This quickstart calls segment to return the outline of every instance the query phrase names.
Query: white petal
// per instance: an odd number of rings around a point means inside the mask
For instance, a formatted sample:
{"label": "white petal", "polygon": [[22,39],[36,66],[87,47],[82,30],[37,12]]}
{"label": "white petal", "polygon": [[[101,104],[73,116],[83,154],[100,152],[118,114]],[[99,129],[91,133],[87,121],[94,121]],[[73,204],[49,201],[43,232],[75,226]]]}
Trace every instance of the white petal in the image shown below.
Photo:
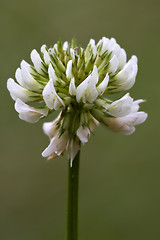
{"label": "white petal", "polygon": [[88,78],[86,78],[77,88],[76,94],[76,98],[77,102],[80,102],[82,100],[84,103],[86,101],[83,96],[84,96],[84,94],[88,85]]}
{"label": "white petal", "polygon": [[116,41],[113,46],[113,48],[112,46],[110,50],[112,51],[111,56],[112,57],[115,55],[118,57],[120,53],[121,49],[119,45],[118,43],[117,45]]}
{"label": "white petal", "polygon": [[43,97],[43,98],[45,102],[48,107],[48,108],[57,110],[62,106],[64,106],[64,104],[62,100],[57,94],[54,87],[52,79],[50,80],[49,81],[45,87],[42,93]]}
{"label": "white petal", "polygon": [[113,38],[111,38],[109,47],[108,51],[109,53],[112,52],[111,55],[112,58],[115,55],[118,59],[119,63],[118,65],[118,69],[122,69],[126,63],[126,54],[125,50],[120,47],[119,44],[117,44],[115,39]]}
{"label": "white petal", "polygon": [[56,74],[54,69],[53,68],[51,63],[50,62],[48,70],[49,78],[50,79],[54,80],[53,81],[54,86],[56,86],[59,81],[59,80]]}
{"label": "white petal", "polygon": [[56,149],[55,145],[56,143],[55,138],[54,136],[51,140],[51,141],[47,148],[42,152],[42,156],[44,157],[48,157],[52,154],[55,153],[55,147]]}
{"label": "white petal", "polygon": [[139,104],[145,101],[141,99],[134,101],[133,102],[133,98],[130,97],[129,93],[128,93],[120,99],[116,101],[113,102],[107,109],[108,113],[109,113],[113,116],[118,117],[122,117],[132,113],[136,113],[139,109]]}
{"label": "white petal", "polygon": [[44,132],[50,139],[54,137],[56,134],[58,130],[58,125],[57,124],[59,119],[59,115],[54,121],[50,122],[45,122],[43,125],[43,130]]}
{"label": "white petal", "polygon": [[90,39],[90,41],[88,45],[91,45],[91,49],[93,56],[93,58],[95,58],[97,54],[97,48],[95,44],[95,40],[94,39]]}
{"label": "white petal", "polygon": [[75,53],[74,49],[70,48],[70,52],[72,60],[74,61],[75,59]]}
{"label": "white petal", "polygon": [[108,72],[111,73],[112,76],[116,71],[118,67],[119,63],[119,61],[116,55],[115,54],[109,62],[108,71]]}
{"label": "white petal", "polygon": [[147,113],[141,111],[141,112],[132,113],[128,115],[128,118],[130,118],[131,123],[135,125],[138,125],[142,123],[147,119],[148,115]]}
{"label": "white petal", "polygon": [[129,89],[134,85],[137,73],[138,69],[137,65],[135,65],[135,69],[134,70],[130,76],[127,80],[128,81],[124,82],[122,86],[123,90],[128,90]]}
{"label": "white petal", "polygon": [[30,64],[29,64],[24,60],[22,60],[20,64],[20,67],[23,68],[23,67],[27,68],[30,73],[35,73]]}
{"label": "white petal", "polygon": [[68,141],[68,132],[66,132],[68,131],[64,132],[60,137],[59,134],[56,134],[56,136],[52,138],[50,143],[48,147],[42,152],[42,156],[45,157],[49,157],[51,154],[56,153],[58,155],[59,155],[65,151],[66,150],[66,146]]}
{"label": "white petal", "polygon": [[69,137],[68,131],[65,131],[59,138],[59,139],[55,141],[57,141],[56,145],[57,144],[55,152],[58,156],[62,154],[66,149],[67,144]]}
{"label": "white petal", "polygon": [[36,50],[34,50],[36,49],[32,50],[31,55],[31,59],[37,72],[41,74],[43,74],[42,68],[43,70],[42,59],[41,60],[40,56]]}
{"label": "white petal", "polygon": [[61,98],[57,95],[54,102],[54,108],[55,110],[59,110],[62,105],[64,106],[64,104]]}
{"label": "white petal", "polygon": [[103,95],[103,94],[105,91],[107,87],[109,81],[109,77],[108,73],[107,73],[104,79],[99,85],[97,88],[98,93],[100,96]]}
{"label": "white petal", "polygon": [[127,56],[125,50],[121,48],[120,53],[118,57],[119,63],[118,69],[122,69],[126,63],[127,59]]}
{"label": "white petal", "polygon": [[52,49],[53,49],[53,53],[56,52],[58,52],[58,45],[59,44],[55,43]]}
{"label": "white petal", "polygon": [[96,45],[102,44],[102,47],[100,53],[101,55],[105,52],[107,51],[108,54],[111,52],[115,45],[117,45],[116,40],[113,38],[109,39],[105,37],[103,37],[101,41],[98,41],[100,42]]}
{"label": "white petal", "polygon": [[[113,49],[116,48],[114,47],[118,45],[115,39],[116,38],[111,38],[109,41],[109,49],[108,47],[109,52],[113,51]],[[115,49],[114,51],[116,52]]]}
{"label": "white petal", "polygon": [[82,101],[85,103],[86,101],[90,103],[93,103],[96,99],[98,96],[98,92],[96,88],[96,86],[92,85],[89,87],[89,83],[88,86],[85,97],[86,100]]}
{"label": "white petal", "polygon": [[83,100],[84,104],[86,102],[93,103],[96,99],[98,96],[98,92],[95,85],[89,84],[88,85],[86,92],[84,96],[84,102]]}
{"label": "white petal", "polygon": [[134,126],[142,123],[146,120],[147,116],[148,115],[144,112],[135,112],[137,113],[132,113],[126,116],[118,118],[106,118],[105,120],[108,127],[111,131],[116,132],[120,132],[124,134],[128,135],[134,132],[135,129]]}
{"label": "white petal", "polygon": [[91,103],[97,98],[98,94],[98,92],[96,88],[96,85],[98,81],[98,71],[96,66],[94,66],[92,73],[77,87],[76,96],[77,102],[83,101],[81,102],[85,103],[87,102]]}
{"label": "white petal", "polygon": [[67,147],[68,157],[70,160],[71,167],[72,167],[72,163],[78,152],[80,148],[79,141],[79,140],[77,137],[74,141],[72,138],[69,142],[68,140]]}
{"label": "white petal", "polygon": [[72,60],[69,60],[67,64],[66,73],[66,77],[69,79],[73,78],[72,65]]}
{"label": "white petal", "polygon": [[35,74],[35,72],[30,64],[29,64],[24,60],[22,60],[20,64],[21,69],[25,67],[29,72],[31,74]]}
{"label": "white petal", "polygon": [[118,117],[122,117],[132,112],[133,100],[134,99],[130,97],[129,93],[128,93],[120,99],[116,101],[115,101],[108,107],[107,112],[108,112],[113,116]]}
{"label": "white petal", "polygon": [[102,40],[102,48],[100,52],[101,56],[105,51],[108,51],[110,44],[110,40],[107,38],[103,37]]}
{"label": "white petal", "polygon": [[130,135],[135,132],[136,128],[135,130],[135,127],[128,127],[128,129],[127,127],[125,131],[124,129],[122,133],[125,135]]}
{"label": "white petal", "polygon": [[21,73],[21,69],[19,68],[18,68],[15,73],[15,77],[17,81],[20,85],[24,87],[24,84]]}
{"label": "white petal", "polygon": [[66,40],[63,44],[63,50],[66,51],[68,47],[68,42]]}
{"label": "white petal", "polygon": [[90,75],[89,82],[88,80],[88,85],[84,96],[85,96],[86,101],[90,103],[94,102],[98,96],[98,92],[96,86],[97,83],[99,78],[98,74],[98,70],[96,66],[96,64],[93,69],[93,71]]}
{"label": "white petal", "polygon": [[89,112],[88,115],[88,122],[89,130],[92,132],[99,124],[99,123]]}
{"label": "white petal", "polygon": [[87,142],[88,142],[89,139],[91,134],[89,129],[87,128],[89,127],[84,127],[80,126],[77,131],[76,134],[80,140],[83,144]]}
{"label": "white petal", "polygon": [[44,55],[44,61],[48,66],[50,64],[51,60],[50,56],[47,50],[46,49],[46,45],[42,45],[41,50],[41,51]]}
{"label": "white petal", "polygon": [[123,84],[123,90],[126,90],[133,86],[133,85],[135,81],[136,76],[138,68],[137,64],[137,60],[136,56],[132,56],[132,58],[127,62],[122,70],[116,75],[114,79],[115,79],[118,84]]}
{"label": "white petal", "polygon": [[28,69],[24,64],[21,70],[21,74],[23,83],[23,86],[29,90],[32,90],[37,92],[41,92],[43,88],[43,86],[34,79],[30,73]]}
{"label": "white petal", "polygon": [[19,114],[19,118],[30,123],[34,123],[38,121],[41,118],[45,116],[47,116],[48,112],[48,109],[44,108],[35,108],[28,105],[24,103],[24,102],[19,99],[17,99],[15,103],[15,109]]}
{"label": "white petal", "polygon": [[89,82],[89,83],[93,83],[95,86],[98,82],[98,70],[96,65],[94,65],[92,73],[88,76]]}
{"label": "white petal", "polygon": [[7,84],[7,89],[8,89],[13,100],[15,100],[19,98],[20,99],[25,102],[34,101],[36,100],[35,96],[39,97],[39,94],[32,92],[22,87],[18,84],[12,79],[10,79],[12,78],[8,79]]}
{"label": "white petal", "polygon": [[73,77],[70,82],[69,89],[69,93],[71,96],[75,96],[76,95],[76,91],[75,80]]}
{"label": "white petal", "polygon": [[131,113],[137,112],[139,109],[139,104],[143,102],[145,102],[145,100],[141,99],[134,101],[132,107],[131,111],[133,112]]}

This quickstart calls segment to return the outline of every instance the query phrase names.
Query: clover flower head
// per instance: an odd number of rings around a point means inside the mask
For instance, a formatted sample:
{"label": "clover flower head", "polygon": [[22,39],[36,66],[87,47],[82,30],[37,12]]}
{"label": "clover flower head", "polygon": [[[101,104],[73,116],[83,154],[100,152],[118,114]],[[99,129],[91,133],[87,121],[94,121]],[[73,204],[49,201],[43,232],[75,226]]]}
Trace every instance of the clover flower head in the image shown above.
{"label": "clover flower head", "polygon": [[128,62],[125,50],[121,48],[114,38],[109,39],[104,37],[96,44],[94,39],[90,40],[86,48],[77,47],[75,40],[70,43],[58,41],[53,47],[49,48],[45,45],[42,46],[39,54],[35,49],[31,53],[32,66],[23,60],[20,65],[15,74],[16,81],[10,78],[7,82],[7,87],[11,96],[15,102],[15,108],[19,115],[20,119],[33,123],[53,112],[57,110],[60,112],[57,118],[52,122],[47,122],[43,124],[44,133],[50,138],[50,144],[42,153],[42,157],[53,158],[62,155],[67,151],[69,159],[73,160],[80,148],[80,143],[85,144],[90,139],[92,131],[101,123],[114,132],[120,132],[127,135],[132,134],[135,130],[135,125],[142,123],[146,120],[147,116],[145,112],[139,111],[139,104],[145,101],[141,99],[134,101],[128,93],[118,100],[112,101],[108,98],[110,94],[116,93],[130,89],[135,82],[138,68],[136,56],[132,56]]}

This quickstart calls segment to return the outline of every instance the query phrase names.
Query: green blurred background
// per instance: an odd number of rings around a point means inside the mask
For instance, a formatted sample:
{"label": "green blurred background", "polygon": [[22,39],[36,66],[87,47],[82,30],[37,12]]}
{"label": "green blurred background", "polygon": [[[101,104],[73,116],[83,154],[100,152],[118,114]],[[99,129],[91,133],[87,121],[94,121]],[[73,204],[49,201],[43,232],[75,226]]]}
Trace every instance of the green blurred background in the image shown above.
{"label": "green blurred background", "polygon": [[[160,58],[160,0],[136,0],[132,1],[122,0],[107,1],[103,0],[94,1],[36,0],[21,1],[1,0],[0,5],[0,25],[1,29],[0,46],[0,63],[1,115],[0,119],[1,133],[0,188],[0,240],[60,240],[65,239],[65,223],[67,176],[67,167],[68,163],[66,157],[48,161],[41,157],[41,153],[49,143],[48,138],[42,133],[42,126],[43,120],[33,125],[20,120],[14,108],[14,103],[11,99],[6,88],[6,82],[9,77],[13,78],[14,74],[22,59],[29,61],[29,55],[32,49],[39,49],[42,44],[52,45],[60,38],[64,41],[76,37],[81,45],[85,48],[90,38],[95,38],[97,42],[101,37],[115,37],[117,41],[126,51],[129,59],[133,53],[139,57],[139,70],[136,83],[130,92],[135,99],[144,98],[148,101],[140,107],[150,115],[143,125],[137,127],[136,132],[130,136],[125,136],[118,134],[114,134],[100,127],[95,131],[95,135],[82,149],[80,169],[79,222],[79,240],[160,240],[160,234],[160,170],[159,145],[160,133],[159,129],[160,115],[158,100],[160,88],[159,70]],[[55,116],[50,116],[47,121],[51,120]]]}

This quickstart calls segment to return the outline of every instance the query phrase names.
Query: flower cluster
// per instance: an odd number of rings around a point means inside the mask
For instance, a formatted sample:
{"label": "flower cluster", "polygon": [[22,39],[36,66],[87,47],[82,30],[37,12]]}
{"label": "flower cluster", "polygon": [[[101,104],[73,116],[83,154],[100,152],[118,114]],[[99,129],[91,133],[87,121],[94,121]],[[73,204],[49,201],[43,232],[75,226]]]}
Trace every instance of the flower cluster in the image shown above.
{"label": "flower cluster", "polygon": [[56,110],[60,111],[59,116],[52,122],[44,123],[43,128],[45,134],[49,136],[50,140],[50,144],[42,153],[43,157],[53,158],[63,154],[66,150],[70,159],[73,160],[80,148],[80,143],[84,144],[88,141],[93,131],[100,122],[113,132],[119,132],[128,135],[135,131],[135,125],[142,123],[146,120],[147,116],[146,112],[139,112],[139,104],[144,101],[142,99],[134,101],[128,93],[118,100],[114,101],[108,100],[108,95],[130,89],[135,82],[137,71],[137,57],[133,55],[127,63],[126,51],[119,46],[114,38],[109,39],[104,37],[96,44],[92,38],[86,48],[77,47],[76,43],[73,39],[72,43],[58,41],[54,46],[48,49],[46,45],[42,45],[40,55],[35,49],[31,53],[32,66],[23,60],[20,65],[15,74],[16,81],[10,78],[7,83],[7,87],[13,100],[15,100],[15,108],[21,119],[31,123],[35,123],[41,118]]}

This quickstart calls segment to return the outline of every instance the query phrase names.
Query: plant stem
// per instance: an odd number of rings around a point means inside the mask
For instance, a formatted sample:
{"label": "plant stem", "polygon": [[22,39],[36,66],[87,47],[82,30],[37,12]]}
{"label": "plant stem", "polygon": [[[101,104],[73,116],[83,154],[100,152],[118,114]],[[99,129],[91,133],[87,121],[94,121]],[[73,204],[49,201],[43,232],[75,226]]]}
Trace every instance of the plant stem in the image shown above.
{"label": "plant stem", "polygon": [[78,188],[79,170],[79,166],[80,150],[73,161],[72,166],[71,165],[69,160],[68,177],[68,191],[67,208],[67,233],[66,240],[77,240],[78,238]]}

